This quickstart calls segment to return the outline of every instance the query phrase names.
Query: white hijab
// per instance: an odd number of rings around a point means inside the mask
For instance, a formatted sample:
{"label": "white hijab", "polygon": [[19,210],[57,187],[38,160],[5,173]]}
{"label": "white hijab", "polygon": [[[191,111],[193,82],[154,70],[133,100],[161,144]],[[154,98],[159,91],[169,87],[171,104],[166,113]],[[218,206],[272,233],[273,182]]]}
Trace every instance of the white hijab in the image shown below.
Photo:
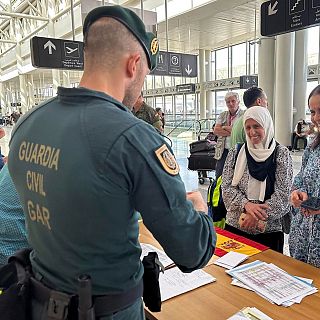
{"label": "white hijab", "polygon": [[[256,121],[264,128],[265,132],[265,136],[261,143],[253,145],[246,132],[246,139],[248,151],[253,158],[257,162],[263,162],[272,154],[275,149],[276,145],[274,138],[274,128],[272,119],[270,114],[267,108],[259,106],[254,106],[246,110],[243,117],[243,124],[245,129],[245,124],[247,119],[252,119]],[[249,180],[248,189],[248,200],[257,200],[264,201],[265,192],[266,188],[266,179],[262,182],[257,180],[250,176]],[[237,160],[235,167],[234,174],[231,186],[237,186],[243,175],[247,162],[246,154],[245,149],[245,145],[243,145],[240,150],[238,155]]]}

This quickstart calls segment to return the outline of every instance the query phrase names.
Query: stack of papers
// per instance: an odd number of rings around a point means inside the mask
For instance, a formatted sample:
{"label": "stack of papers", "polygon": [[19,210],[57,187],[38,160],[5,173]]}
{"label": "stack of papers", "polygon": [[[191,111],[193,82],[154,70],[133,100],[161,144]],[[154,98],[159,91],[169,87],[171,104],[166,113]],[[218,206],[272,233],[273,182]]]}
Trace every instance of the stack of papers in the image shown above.
{"label": "stack of papers", "polygon": [[165,271],[164,273],[160,273],[159,279],[161,296],[161,300],[164,301],[171,298],[195,289],[202,286],[216,281],[214,277],[207,273],[202,270],[197,270],[190,273],[184,273],[180,271],[177,267],[175,267]]}
{"label": "stack of papers", "polygon": [[299,278],[291,275],[282,269],[271,263],[270,264],[258,260],[243,266],[240,266],[226,272],[238,281],[232,283],[238,286],[241,282],[241,286],[254,291],[269,301],[278,305],[289,306],[295,303],[300,303],[305,296],[312,294],[318,291],[312,284],[304,279]]}
{"label": "stack of papers", "polygon": [[173,260],[170,259],[165,252],[149,244],[142,243],[140,244],[141,246],[142,252],[140,258],[142,260],[144,256],[147,256],[149,252],[156,252],[158,255],[159,261],[161,262],[165,269],[174,265],[174,264]]}
{"label": "stack of papers", "polygon": [[248,258],[248,255],[236,252],[231,251],[229,252],[220,258],[215,261],[214,264],[218,265],[227,269],[231,269],[235,267],[244,261]]}
{"label": "stack of papers", "polygon": [[249,320],[247,319],[254,320],[274,320],[262,312],[258,309],[254,307],[247,307],[245,308],[244,308],[237,313],[231,317],[226,320]]}

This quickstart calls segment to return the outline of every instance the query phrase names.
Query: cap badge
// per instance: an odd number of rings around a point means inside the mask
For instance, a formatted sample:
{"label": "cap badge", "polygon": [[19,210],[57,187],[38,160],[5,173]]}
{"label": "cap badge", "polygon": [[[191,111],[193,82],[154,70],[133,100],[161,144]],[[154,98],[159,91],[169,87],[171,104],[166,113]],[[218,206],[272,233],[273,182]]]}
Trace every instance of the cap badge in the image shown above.
{"label": "cap badge", "polygon": [[157,38],[154,38],[151,43],[150,50],[152,55],[153,55],[157,54],[159,47],[159,43]]}

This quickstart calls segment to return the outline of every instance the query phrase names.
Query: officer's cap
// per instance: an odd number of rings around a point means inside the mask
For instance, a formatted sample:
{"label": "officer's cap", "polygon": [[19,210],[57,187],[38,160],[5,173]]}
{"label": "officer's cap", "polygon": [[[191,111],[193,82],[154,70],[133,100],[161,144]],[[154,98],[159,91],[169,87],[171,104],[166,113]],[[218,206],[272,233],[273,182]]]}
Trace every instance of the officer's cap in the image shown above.
{"label": "officer's cap", "polygon": [[109,17],[113,18],[117,20],[127,27],[134,35],[138,40],[142,46],[145,52],[147,57],[150,70],[153,70],[156,66],[157,62],[157,58],[159,50],[158,40],[153,33],[146,31],[145,26],[142,20],[133,11],[118,5],[113,6],[104,6],[98,7],[89,12],[85,19],[83,26],[83,33],[85,38],[90,26],[97,20],[103,17]]}

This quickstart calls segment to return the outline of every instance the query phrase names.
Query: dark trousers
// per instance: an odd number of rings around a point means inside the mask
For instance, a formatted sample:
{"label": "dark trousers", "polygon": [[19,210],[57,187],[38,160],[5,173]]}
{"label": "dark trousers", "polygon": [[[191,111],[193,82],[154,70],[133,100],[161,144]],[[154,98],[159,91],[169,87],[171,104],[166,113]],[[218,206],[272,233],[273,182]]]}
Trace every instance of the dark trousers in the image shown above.
{"label": "dark trousers", "polygon": [[273,250],[278,252],[283,253],[284,237],[284,236],[283,232],[278,232],[264,233],[253,235],[254,234],[249,234],[227,224],[225,226],[225,230],[229,231],[233,233],[244,237],[264,245],[269,247]]}
{"label": "dark trousers", "polygon": [[298,149],[297,144],[298,144],[298,140],[301,140],[302,139],[304,143],[304,149],[306,148],[307,144],[308,140],[307,142],[307,137],[300,137],[295,133],[293,133],[292,136],[292,150]]}
{"label": "dark trousers", "polygon": [[215,169],[215,173],[216,179],[220,176],[222,175],[224,165],[229,151],[228,149],[224,149],[221,159],[217,160]]}

